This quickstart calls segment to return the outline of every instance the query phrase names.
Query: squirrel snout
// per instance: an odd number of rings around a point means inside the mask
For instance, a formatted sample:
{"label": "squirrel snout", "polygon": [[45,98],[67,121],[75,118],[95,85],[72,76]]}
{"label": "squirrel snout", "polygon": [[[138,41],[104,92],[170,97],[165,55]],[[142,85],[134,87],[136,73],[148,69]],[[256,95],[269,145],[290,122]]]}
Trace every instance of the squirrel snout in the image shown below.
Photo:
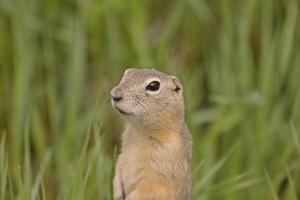
{"label": "squirrel snout", "polygon": [[112,89],[111,92],[111,97],[114,102],[118,102],[122,100],[123,98],[123,96],[121,92],[118,88],[117,89],[116,87]]}

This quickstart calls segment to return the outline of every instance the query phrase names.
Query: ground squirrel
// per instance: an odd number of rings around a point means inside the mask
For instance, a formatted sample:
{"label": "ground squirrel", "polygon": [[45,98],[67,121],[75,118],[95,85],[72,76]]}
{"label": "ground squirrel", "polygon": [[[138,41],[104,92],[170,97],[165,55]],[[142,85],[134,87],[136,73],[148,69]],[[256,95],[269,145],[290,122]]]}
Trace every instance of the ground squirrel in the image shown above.
{"label": "ground squirrel", "polygon": [[185,123],[184,104],[182,87],[179,80],[174,76],[163,73],[153,69],[132,69],[126,70],[120,83],[111,90],[111,95],[113,107],[117,109],[126,120],[126,128],[122,136],[122,148],[116,164],[116,168],[113,186],[114,190],[113,195],[115,200],[187,200],[191,199],[192,180],[191,179],[191,167],[192,145],[191,137]]}

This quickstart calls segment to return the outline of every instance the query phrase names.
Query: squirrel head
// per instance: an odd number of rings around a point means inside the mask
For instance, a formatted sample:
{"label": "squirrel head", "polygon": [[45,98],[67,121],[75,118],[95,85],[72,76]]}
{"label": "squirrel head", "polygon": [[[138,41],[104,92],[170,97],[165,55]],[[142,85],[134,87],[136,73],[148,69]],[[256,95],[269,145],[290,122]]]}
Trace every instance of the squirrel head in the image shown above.
{"label": "squirrel head", "polygon": [[175,126],[181,126],[184,122],[184,108],[183,91],[182,86],[177,77],[163,73],[154,69],[139,69],[131,68],[126,70],[119,84],[111,90],[111,99],[113,107],[122,114],[130,125],[143,130],[156,130],[177,128]]}

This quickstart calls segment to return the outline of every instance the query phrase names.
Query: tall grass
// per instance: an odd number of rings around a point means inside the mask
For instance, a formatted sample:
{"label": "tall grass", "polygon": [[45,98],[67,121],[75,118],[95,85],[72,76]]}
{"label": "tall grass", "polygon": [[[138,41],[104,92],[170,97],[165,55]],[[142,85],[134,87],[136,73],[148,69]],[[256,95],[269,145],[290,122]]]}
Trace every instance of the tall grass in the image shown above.
{"label": "tall grass", "polygon": [[111,199],[111,180],[113,175],[114,161],[119,150],[119,137],[123,126],[119,115],[110,108],[109,91],[119,80],[125,68],[134,66],[153,67],[179,76],[185,88],[187,119],[194,140],[193,169],[193,199],[278,199],[295,200],[300,198],[300,59],[300,41],[299,0],[274,0],[270,1],[250,0],[244,1],[224,0],[150,1],[88,0],[84,1],[56,0],[0,0],[0,193],[0,199]]}

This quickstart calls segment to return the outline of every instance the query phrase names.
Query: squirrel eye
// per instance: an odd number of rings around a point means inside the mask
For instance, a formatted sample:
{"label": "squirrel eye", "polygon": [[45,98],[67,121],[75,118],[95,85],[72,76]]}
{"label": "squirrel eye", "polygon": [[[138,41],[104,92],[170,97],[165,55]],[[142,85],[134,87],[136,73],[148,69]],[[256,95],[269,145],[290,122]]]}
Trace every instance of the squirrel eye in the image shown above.
{"label": "squirrel eye", "polygon": [[146,86],[146,90],[151,91],[155,91],[159,90],[160,86],[160,83],[157,81],[153,81],[151,82]]}

